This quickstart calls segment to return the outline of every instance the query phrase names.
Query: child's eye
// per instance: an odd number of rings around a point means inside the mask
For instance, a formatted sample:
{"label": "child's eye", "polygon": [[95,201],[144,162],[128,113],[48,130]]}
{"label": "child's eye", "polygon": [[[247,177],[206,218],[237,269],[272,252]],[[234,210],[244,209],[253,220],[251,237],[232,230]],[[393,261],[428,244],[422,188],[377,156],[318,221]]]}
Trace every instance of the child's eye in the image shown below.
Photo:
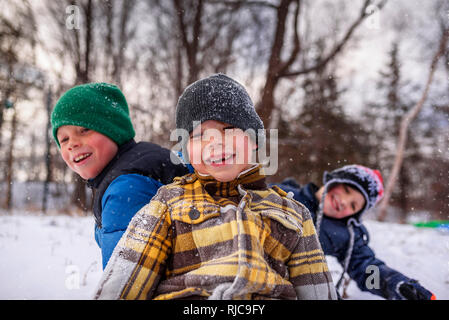
{"label": "child's eye", "polygon": [[224,127],[223,130],[225,133],[227,130],[231,130],[229,131],[232,132],[234,131],[232,130],[236,128],[233,126],[226,126],[228,127]]}
{"label": "child's eye", "polygon": [[69,138],[65,137],[61,139],[59,139],[60,144],[68,141],[68,139]]}
{"label": "child's eye", "polygon": [[91,130],[87,128],[82,128],[81,131],[82,133],[86,133],[87,132]]}
{"label": "child's eye", "polygon": [[345,184],[344,187],[345,192],[349,194],[350,193],[348,188]]}
{"label": "child's eye", "polygon": [[202,136],[202,134],[200,133],[195,133],[197,134],[192,134],[191,139],[196,140],[201,140]]}

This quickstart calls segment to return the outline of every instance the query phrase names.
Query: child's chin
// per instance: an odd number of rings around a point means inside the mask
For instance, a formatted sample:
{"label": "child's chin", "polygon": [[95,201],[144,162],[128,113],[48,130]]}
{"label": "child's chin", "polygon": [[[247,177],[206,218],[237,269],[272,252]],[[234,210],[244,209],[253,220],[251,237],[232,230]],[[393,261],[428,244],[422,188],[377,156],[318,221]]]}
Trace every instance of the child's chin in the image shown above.
{"label": "child's chin", "polygon": [[79,174],[81,178],[85,180],[90,180],[88,179],[94,178],[87,175],[83,175]]}
{"label": "child's chin", "polygon": [[216,180],[220,182],[229,182],[235,179],[235,177],[225,177],[212,175],[215,179]]}
{"label": "child's chin", "polygon": [[87,180],[94,178],[95,178],[96,175],[92,174],[94,173],[88,172],[78,172],[80,171],[76,172],[82,179]]}
{"label": "child's chin", "polygon": [[238,176],[236,175],[231,174],[227,173],[225,174],[215,173],[211,173],[211,176],[216,180],[220,182],[229,182],[233,180]]}
{"label": "child's chin", "polygon": [[340,219],[340,217],[334,212],[326,211],[325,210],[324,215],[330,218],[336,219]]}

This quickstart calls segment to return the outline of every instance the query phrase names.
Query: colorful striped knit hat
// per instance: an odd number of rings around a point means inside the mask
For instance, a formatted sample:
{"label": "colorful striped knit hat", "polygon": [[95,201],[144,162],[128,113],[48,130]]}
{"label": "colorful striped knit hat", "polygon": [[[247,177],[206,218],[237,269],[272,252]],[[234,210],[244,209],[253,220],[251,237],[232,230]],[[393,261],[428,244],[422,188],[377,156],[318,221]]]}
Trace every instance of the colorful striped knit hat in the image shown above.
{"label": "colorful striped knit hat", "polygon": [[360,165],[352,165],[348,165],[330,172],[325,172],[323,178],[324,185],[329,186],[333,185],[335,183],[342,183],[351,185],[357,188],[363,195],[366,201],[364,208],[356,214],[361,215],[366,211],[373,207],[380,201],[383,196],[384,190],[383,183],[383,179],[380,172]]}

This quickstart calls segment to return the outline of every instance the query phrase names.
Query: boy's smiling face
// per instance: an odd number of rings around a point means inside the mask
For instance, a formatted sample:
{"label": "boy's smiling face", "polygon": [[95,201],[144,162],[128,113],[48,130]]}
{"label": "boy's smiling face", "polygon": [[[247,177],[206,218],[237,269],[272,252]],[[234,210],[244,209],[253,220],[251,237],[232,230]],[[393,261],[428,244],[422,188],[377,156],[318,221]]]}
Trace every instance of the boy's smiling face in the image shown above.
{"label": "boy's smiling face", "polygon": [[210,175],[218,181],[225,182],[232,181],[243,171],[249,168],[253,163],[253,152],[258,147],[244,131],[222,122],[213,120],[207,120],[193,130],[191,134],[187,145],[190,162],[196,171],[205,175]]}
{"label": "boy's smiling face", "polygon": [[340,219],[350,216],[360,211],[365,205],[365,199],[361,192],[360,193],[357,189],[345,184],[339,184],[336,185],[329,189],[325,197],[324,202],[323,211],[325,215],[333,218]]}
{"label": "boy's smiling face", "polygon": [[116,143],[106,136],[96,131],[82,127],[70,125],[60,126],[57,133],[57,137],[61,147],[60,151],[63,159],[67,165],[84,179],[90,179],[96,177],[113,158],[118,151],[118,147]]}

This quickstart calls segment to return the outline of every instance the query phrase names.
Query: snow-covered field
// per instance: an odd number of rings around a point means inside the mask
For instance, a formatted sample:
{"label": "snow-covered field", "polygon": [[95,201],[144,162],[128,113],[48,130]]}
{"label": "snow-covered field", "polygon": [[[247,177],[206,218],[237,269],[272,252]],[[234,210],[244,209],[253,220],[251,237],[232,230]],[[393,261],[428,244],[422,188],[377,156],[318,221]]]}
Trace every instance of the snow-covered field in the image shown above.
{"label": "snow-covered field", "polygon": [[[0,299],[90,299],[102,272],[100,251],[95,242],[93,233],[94,220],[90,217],[16,215],[10,216],[0,215]],[[370,232],[372,247],[379,257],[392,267],[417,280],[424,286],[434,292],[438,299],[449,299],[449,235],[433,229],[419,229],[412,226],[372,221],[364,221]],[[352,280],[347,291],[350,299],[381,299],[373,294],[361,292]],[[333,257],[327,257],[335,282],[339,277],[341,268]]]}
{"label": "snow-covered field", "polygon": [[101,258],[100,251],[94,239],[94,222],[93,217],[47,216],[0,216],[0,255],[1,259],[0,268],[0,299],[90,299],[96,284],[101,276]]}
{"label": "snow-covered field", "polygon": [[[370,246],[375,252],[377,257],[383,261],[389,266],[399,271],[408,277],[418,280],[421,284],[436,295],[437,299],[449,300],[449,232],[440,230],[427,228],[418,228],[411,225],[406,225],[391,223],[385,223],[369,220],[364,221],[370,235]],[[383,298],[359,290],[354,281],[351,281],[347,291],[350,299],[368,300]],[[329,268],[331,269],[334,282],[337,282],[341,274],[341,268],[336,259],[332,257],[327,257]]]}

